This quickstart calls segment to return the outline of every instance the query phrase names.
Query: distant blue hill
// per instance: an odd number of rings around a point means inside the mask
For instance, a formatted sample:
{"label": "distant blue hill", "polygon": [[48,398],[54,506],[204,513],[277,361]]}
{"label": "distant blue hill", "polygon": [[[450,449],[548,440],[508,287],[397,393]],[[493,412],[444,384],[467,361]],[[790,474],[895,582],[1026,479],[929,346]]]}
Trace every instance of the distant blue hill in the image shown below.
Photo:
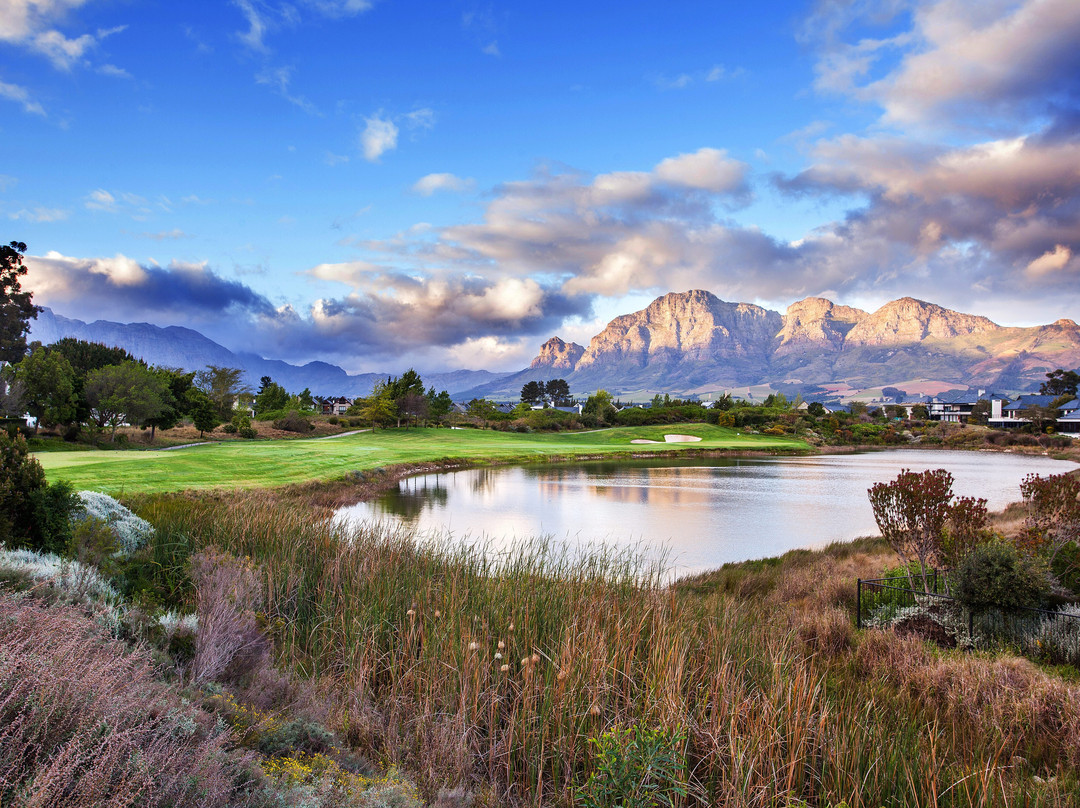
{"label": "distant blue hill", "polygon": [[[314,395],[355,397],[369,394],[376,383],[402,371],[351,375],[338,366],[317,360],[300,366],[261,357],[255,354],[233,352],[192,329],[177,326],[161,327],[146,323],[122,323],[100,320],[89,323],[55,314],[46,306],[32,323],[30,340],[47,344],[68,337],[120,347],[152,365],[195,371],[213,365],[244,369],[248,385],[257,387],[261,376],[269,376],[292,393],[308,388]],[[498,380],[503,375],[484,371],[460,370],[441,374],[424,374],[424,381],[438,390],[447,389],[452,395]]]}

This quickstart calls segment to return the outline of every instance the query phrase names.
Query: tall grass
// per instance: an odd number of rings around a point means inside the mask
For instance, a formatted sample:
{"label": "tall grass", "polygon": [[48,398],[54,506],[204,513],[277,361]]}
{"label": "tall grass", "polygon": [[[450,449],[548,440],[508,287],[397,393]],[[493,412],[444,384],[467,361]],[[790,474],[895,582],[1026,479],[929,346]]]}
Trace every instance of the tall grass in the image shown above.
{"label": "tall grass", "polygon": [[[970,687],[972,681],[990,676],[983,660],[972,660],[970,669],[946,658],[930,683],[919,676],[920,666],[900,663],[918,647],[923,668],[938,659],[917,642],[887,635],[871,641],[855,637],[849,610],[855,570],[870,556],[844,553],[798,556],[795,562],[719,585],[666,586],[662,570],[625,553],[606,551],[570,556],[539,540],[502,557],[458,544],[431,544],[397,529],[372,524],[348,533],[312,518],[308,510],[267,504],[252,496],[223,501],[156,498],[144,501],[138,511],[157,527],[157,542],[184,539],[193,550],[211,546],[252,559],[264,578],[264,619],[283,663],[312,680],[326,695],[335,727],[361,753],[416,773],[426,794],[453,783],[487,791],[496,803],[566,805],[593,767],[591,739],[612,728],[637,724],[680,732],[693,803],[705,805],[766,806],[847,802],[851,807],[1070,805],[1080,796],[1069,750],[1080,743],[1080,712],[1075,685],[1050,686],[1030,667],[1007,688]],[[1064,716],[1052,727],[1045,718],[1054,708]],[[997,705],[980,711],[980,699]]]}

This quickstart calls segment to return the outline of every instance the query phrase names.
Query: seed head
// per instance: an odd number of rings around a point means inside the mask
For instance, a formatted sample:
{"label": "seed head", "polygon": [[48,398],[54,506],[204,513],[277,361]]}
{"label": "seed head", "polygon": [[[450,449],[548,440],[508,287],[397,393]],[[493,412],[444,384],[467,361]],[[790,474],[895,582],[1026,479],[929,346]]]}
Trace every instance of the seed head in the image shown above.
{"label": "seed head", "polygon": [[508,631],[511,632],[515,631],[514,630],[514,624],[511,622],[508,627]]}
{"label": "seed head", "polygon": [[540,656],[536,653],[532,654],[530,659],[533,664],[537,664],[540,660]]}
{"label": "seed head", "polygon": [[558,672],[557,677],[557,681],[561,681],[565,680],[568,676],[567,670],[563,669]]}
{"label": "seed head", "polygon": [[598,704],[593,704],[589,710],[589,714],[593,716],[599,716],[601,711]]}
{"label": "seed head", "polygon": [[509,671],[510,667],[508,664],[504,664],[500,666],[500,671],[505,673]]}
{"label": "seed head", "polygon": [[503,656],[501,653],[497,652],[494,656],[494,660],[499,660],[503,658]]}
{"label": "seed head", "polygon": [[474,651],[478,649],[479,647],[478,643],[474,642],[470,642],[468,648],[470,651]]}
{"label": "seed head", "polygon": [[506,648],[504,641],[500,640],[497,645],[498,649],[501,650]]}
{"label": "seed head", "polygon": [[410,608],[407,612],[407,616],[412,617],[416,616],[415,615],[415,610]]}

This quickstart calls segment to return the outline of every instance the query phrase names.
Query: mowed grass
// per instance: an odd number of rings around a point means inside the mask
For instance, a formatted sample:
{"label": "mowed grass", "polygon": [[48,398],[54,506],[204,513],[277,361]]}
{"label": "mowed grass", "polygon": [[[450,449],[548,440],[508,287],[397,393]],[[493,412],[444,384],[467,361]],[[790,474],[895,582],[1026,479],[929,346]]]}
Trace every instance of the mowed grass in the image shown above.
{"label": "mowed grass", "polygon": [[[77,488],[101,491],[112,494],[165,492],[186,490],[263,488],[343,477],[346,473],[399,464],[413,464],[442,460],[520,462],[550,458],[598,457],[692,450],[808,451],[808,444],[791,438],[741,434],[736,430],[699,423],[640,427],[623,427],[579,433],[525,434],[486,430],[418,429],[379,430],[333,439],[214,443],[177,450],[150,452],[50,452],[37,455],[50,481],[65,480]],[[701,437],[701,442],[674,444],[663,443],[665,434],[685,434]],[[657,444],[631,444],[634,439],[657,440]]]}

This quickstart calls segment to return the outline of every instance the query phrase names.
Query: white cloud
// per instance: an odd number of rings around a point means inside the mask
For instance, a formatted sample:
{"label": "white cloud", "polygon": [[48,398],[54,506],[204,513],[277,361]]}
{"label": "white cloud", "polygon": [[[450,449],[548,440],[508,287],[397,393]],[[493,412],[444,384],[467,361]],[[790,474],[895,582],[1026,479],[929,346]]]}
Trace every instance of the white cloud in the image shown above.
{"label": "white cloud", "polygon": [[48,223],[60,221],[67,219],[71,213],[67,210],[37,206],[32,209],[24,209],[8,215],[10,219],[27,221],[37,223]]}
{"label": "white cloud", "polygon": [[500,58],[501,54],[497,41],[492,41],[481,49],[484,54]]}
{"label": "white cloud", "polygon": [[57,69],[70,71],[73,66],[81,61],[85,52],[96,44],[96,39],[87,33],[71,40],[56,30],[50,30],[37,35],[32,42],[33,48],[47,57]]}
{"label": "white cloud", "polygon": [[381,112],[365,119],[366,126],[360,136],[360,143],[364,158],[375,163],[386,152],[396,148],[399,131],[397,126],[391,119],[384,117]]}
{"label": "white cloud", "polygon": [[0,81],[0,97],[22,104],[24,111],[30,113],[44,116],[46,114],[44,109],[41,104],[31,98],[28,90],[21,86]]}
{"label": "white cloud", "polygon": [[439,191],[461,192],[470,189],[474,184],[474,180],[461,178],[451,173],[433,173],[420,178],[412,187],[413,191],[423,196],[430,196]]}
{"label": "white cloud", "polygon": [[1039,276],[1062,270],[1069,264],[1073,255],[1071,249],[1065,245],[1057,244],[1053,251],[1049,251],[1027,264],[1026,271],[1032,275]]}
{"label": "white cloud", "polygon": [[729,158],[725,150],[709,148],[703,148],[692,154],[684,154],[663,160],[654,170],[657,178],[670,184],[720,193],[730,192],[744,186],[747,166],[742,162]]}
{"label": "white cloud", "polygon": [[312,268],[305,273],[315,278],[342,283],[357,288],[363,285],[369,276],[380,273],[385,272],[385,268],[363,261],[352,261],[340,263],[323,263]]}
{"label": "white cloud", "polygon": [[318,114],[318,110],[312,102],[302,95],[293,93],[290,88],[292,77],[293,68],[284,66],[275,68],[268,66],[256,75],[256,83],[272,87],[276,93],[289,102],[297,106],[309,114]]}
{"label": "white cloud", "polygon": [[4,0],[0,5],[0,40],[17,43],[26,41],[49,26],[68,12],[85,4],[89,0]]}
{"label": "white cloud", "polygon": [[434,125],[436,116],[434,111],[429,108],[421,108],[411,111],[403,116],[404,121],[409,128],[429,129]]}
{"label": "white cloud", "polygon": [[[885,120],[892,124],[930,126],[961,124],[979,127],[1004,126],[1015,128],[1035,116],[1055,116],[1074,107],[1080,69],[1080,4],[1073,0],[1000,0],[981,2],[962,0],[939,0],[916,3],[822,3],[811,23],[811,37],[820,39],[824,51],[817,66],[816,87],[882,105]],[[891,23],[891,35],[876,39],[859,30],[850,43],[841,41],[851,24]],[[908,8],[912,9],[910,28],[896,32],[895,23]],[[882,76],[881,65],[890,65]]]}
{"label": "white cloud", "polygon": [[117,202],[115,197],[109,192],[103,189],[97,189],[89,194],[86,198],[84,202],[85,207],[90,210],[105,212],[117,212]]}
{"label": "white cloud", "polygon": [[252,0],[233,0],[234,4],[238,7],[248,23],[248,30],[237,33],[237,37],[244,45],[253,50],[267,53],[268,49],[263,40],[269,26],[269,22],[260,10],[256,8]]}

